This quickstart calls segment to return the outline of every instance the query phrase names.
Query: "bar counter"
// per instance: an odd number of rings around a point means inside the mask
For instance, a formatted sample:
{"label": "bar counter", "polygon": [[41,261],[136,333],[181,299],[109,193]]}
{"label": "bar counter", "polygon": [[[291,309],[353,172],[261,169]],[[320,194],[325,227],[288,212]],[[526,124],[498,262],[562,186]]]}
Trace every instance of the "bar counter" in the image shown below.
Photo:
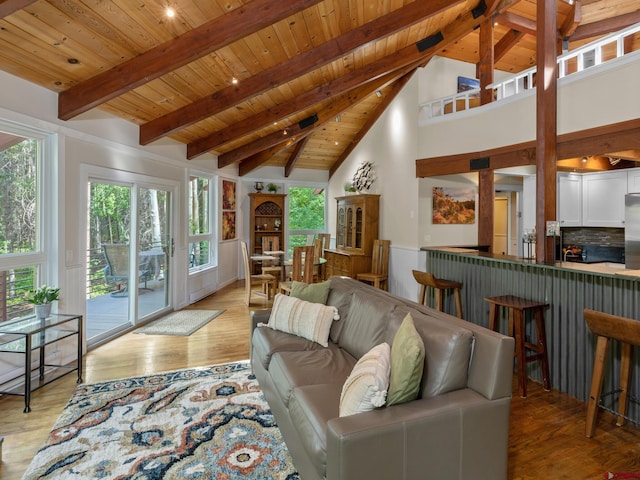
{"label": "bar counter", "polygon": [[[611,263],[584,264],[568,262],[558,262],[551,264],[538,264],[533,260],[453,247],[422,247],[426,254],[426,269],[437,277],[462,282],[462,301],[465,320],[488,327],[489,305],[483,298],[501,295],[514,295],[550,304],[545,311],[545,321],[552,388],[587,402],[595,353],[595,338],[590,332],[584,320],[583,311],[587,308],[634,319],[640,319],[640,270],[626,270],[623,265]],[[613,360],[605,377],[603,392],[613,391],[619,383],[619,370],[620,346],[614,341],[609,353]],[[638,389],[640,382],[640,355],[634,355],[630,393],[639,398]],[[539,361],[527,364],[529,378],[541,382]],[[635,419],[640,418],[640,409],[631,401],[627,415]],[[452,312],[454,308],[452,294],[445,299],[445,311]],[[506,333],[507,324],[506,313],[502,312],[500,331]],[[534,331],[532,321],[526,320],[526,334],[528,338]],[[604,404],[615,407],[610,397]]]}

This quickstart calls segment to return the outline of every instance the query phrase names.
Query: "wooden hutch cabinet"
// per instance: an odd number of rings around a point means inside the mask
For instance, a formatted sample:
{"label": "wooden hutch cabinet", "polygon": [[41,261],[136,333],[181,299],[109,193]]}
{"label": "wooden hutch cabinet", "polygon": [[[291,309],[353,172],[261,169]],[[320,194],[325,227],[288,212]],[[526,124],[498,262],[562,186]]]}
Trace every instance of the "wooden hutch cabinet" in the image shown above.
{"label": "wooden hutch cabinet", "polygon": [[[250,201],[250,244],[249,251],[250,255],[258,255],[262,254],[262,238],[266,237],[274,240],[271,248],[274,250],[284,250],[284,238],[283,234],[285,205],[284,207],[286,194],[264,193],[249,193]],[[260,265],[253,263],[254,274],[260,272]]]}
{"label": "wooden hutch cabinet", "polygon": [[371,262],[373,241],[378,238],[379,201],[380,195],[366,194],[359,194],[340,197],[336,197],[337,205],[336,230],[336,249],[325,249],[324,255],[327,260],[326,271],[326,276],[337,275],[355,277],[357,273],[367,272],[371,270]]}

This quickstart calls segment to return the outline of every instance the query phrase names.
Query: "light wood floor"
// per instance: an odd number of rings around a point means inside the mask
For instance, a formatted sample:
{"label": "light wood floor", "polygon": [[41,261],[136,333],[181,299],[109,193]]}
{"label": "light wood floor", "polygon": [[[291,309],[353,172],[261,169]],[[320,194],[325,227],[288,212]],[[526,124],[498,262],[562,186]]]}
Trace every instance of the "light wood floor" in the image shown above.
{"label": "light wood floor", "polygon": [[[615,427],[613,416],[606,414],[600,415],[595,437],[588,440],[584,435],[584,421],[586,409],[583,403],[557,392],[543,392],[539,385],[529,381],[528,398],[522,400],[515,392],[512,405],[509,462],[509,480],[558,479],[602,479],[604,472],[640,472],[640,431],[633,426]],[[188,308],[227,309],[222,315],[189,337],[140,335],[129,333],[89,352],[85,358],[85,381],[89,383],[182,368],[229,362],[248,358],[249,346],[249,310],[243,303],[243,286],[239,283],[222,290]],[[47,435],[75,388],[75,379],[73,375],[68,376],[34,393],[31,401],[32,413],[23,414],[23,397],[0,397],[0,435],[4,437],[0,470],[0,480],[19,480],[37,450],[44,442]],[[259,302],[251,308],[263,308]]]}

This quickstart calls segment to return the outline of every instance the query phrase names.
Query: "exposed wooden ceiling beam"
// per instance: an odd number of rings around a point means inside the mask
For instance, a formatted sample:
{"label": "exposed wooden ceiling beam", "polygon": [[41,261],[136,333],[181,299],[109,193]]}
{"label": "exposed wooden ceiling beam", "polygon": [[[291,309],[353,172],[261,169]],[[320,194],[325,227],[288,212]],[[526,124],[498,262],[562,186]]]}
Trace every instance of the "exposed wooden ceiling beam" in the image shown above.
{"label": "exposed wooden ceiling beam", "polygon": [[152,80],[179,68],[231,43],[320,2],[322,0],[289,0],[281,2],[275,2],[271,0],[253,0],[168,42],[162,44],[80,84],[60,93],[58,100],[58,117],[63,120],[68,120]]}
{"label": "exposed wooden ceiling beam", "polygon": [[[589,155],[614,155],[606,152],[617,151],[640,150],[640,119],[559,135],[557,139],[557,158],[561,160]],[[523,143],[477,152],[420,159],[416,160],[416,177],[420,178],[444,175],[467,173],[471,171],[469,161],[475,158],[490,157],[490,169],[498,169],[535,164],[536,154],[536,141],[530,141]]]}
{"label": "exposed wooden ceiling beam", "polygon": [[[350,31],[315,48],[299,54],[287,61],[274,66],[249,78],[243,79],[241,85],[232,85],[140,126],[140,143],[144,145],[199,121],[217,114],[239,103],[285,83],[341,58],[348,53],[369,43],[386,37],[426,19],[451,6],[452,2],[445,0],[436,0],[428,2],[414,2]],[[461,0],[455,0],[453,4],[460,3]]]}
{"label": "exposed wooden ceiling beam", "polygon": [[640,22],[640,9],[633,12],[604,20],[587,24],[583,24],[577,27],[575,31],[570,37],[570,41],[575,41],[588,39],[617,31]]}
{"label": "exposed wooden ceiling beam", "polygon": [[[421,51],[416,45],[410,45],[392,54],[364,66],[330,83],[334,87],[339,84],[349,84],[353,85],[362,84],[368,81],[405,67],[414,66],[420,64],[445,48],[449,44],[456,41],[475,28],[485,19],[484,14],[474,18],[472,12],[466,12],[444,28],[439,33],[440,40],[434,45]],[[218,157],[218,167],[222,168],[253,154],[269,146],[269,141],[273,141],[280,134],[276,132],[270,140],[265,137],[251,144],[243,146],[231,152],[226,153]],[[327,91],[327,97],[331,97],[334,93]],[[324,85],[317,88],[326,88]],[[261,145],[260,141],[266,143]]]}
{"label": "exposed wooden ceiling beam", "polygon": [[292,172],[295,166],[303,152],[305,147],[309,140],[309,136],[308,136],[298,142],[297,143],[290,157],[285,166],[284,170],[284,174],[285,178],[288,178]]}
{"label": "exposed wooden ceiling beam", "polygon": [[[290,101],[256,114],[241,121],[188,144],[187,149],[187,158],[192,159],[199,155],[273,124],[280,123],[288,117],[309,108],[314,105],[324,101],[331,96],[342,94],[350,90],[375,80],[364,75],[348,75],[332,82],[328,82],[298,96]],[[396,79],[398,74],[392,72],[389,79]],[[388,79],[383,79],[382,83],[386,83]]]}
{"label": "exposed wooden ceiling beam", "polygon": [[[308,142],[313,131],[327,123],[338,114],[345,110],[344,105],[340,105],[339,102],[333,102],[332,107],[325,110],[324,113],[317,123],[311,127],[301,130],[294,130],[297,132],[295,137],[285,142],[280,142],[261,152],[255,154],[241,161],[239,167],[239,176],[248,174],[249,172],[265,163],[272,157],[283,149],[288,148],[294,143],[296,143],[296,147],[285,167],[285,177],[289,176],[295,163],[301,154],[304,148]],[[385,92],[385,98],[380,104],[375,113],[370,116],[367,122],[363,127],[347,149],[348,151],[351,146],[355,146],[371,127],[403,87],[415,71],[415,68],[408,73],[405,73],[399,80],[395,81],[389,89]],[[367,94],[370,94],[376,90],[385,88],[381,81]],[[347,157],[341,157],[340,164]],[[354,104],[358,102],[347,101],[347,103]],[[279,137],[275,135],[275,140],[279,142]]]}
{"label": "exposed wooden ceiling beam", "polygon": [[508,51],[512,48],[524,37],[525,33],[512,29],[511,29],[498,41],[494,48],[494,62],[497,62],[508,53]]}
{"label": "exposed wooden ceiling beam", "polygon": [[515,30],[523,32],[527,34],[535,36],[536,34],[536,25],[535,21],[530,20],[521,16],[514,14],[510,12],[504,12],[496,17],[495,21],[501,25],[509,27]]}
{"label": "exposed wooden ceiling beam", "polygon": [[377,80],[368,80],[344,93],[329,95],[333,99],[323,107],[317,114],[318,120],[310,127],[301,127],[299,123],[295,124],[237,148],[218,157],[218,168],[223,168],[233,163],[237,162],[282,142],[283,137],[300,139],[301,136],[326,122],[331,120],[385,85],[396,79],[406,72],[401,70],[387,75]]}
{"label": "exposed wooden ceiling beam", "polygon": [[15,12],[32,4],[37,0],[0,0],[0,19],[10,15]]}
{"label": "exposed wooden ceiling beam", "polygon": [[373,114],[370,115],[365,124],[356,135],[329,170],[329,179],[334,174],[372,127],[394,99],[414,74],[416,70],[412,70],[396,81],[383,93],[384,99]]}
{"label": "exposed wooden ceiling beam", "polygon": [[[289,147],[294,143],[299,142],[300,138],[294,139],[290,138],[285,141],[272,146],[269,148],[259,152],[245,159],[239,164],[238,171],[239,176],[244,176],[265,163],[281,151]],[[311,133],[312,129],[307,132],[307,135]],[[305,135],[302,139],[307,138]]]}
{"label": "exposed wooden ceiling beam", "polygon": [[559,30],[559,35],[561,39],[569,38],[575,31],[579,25],[582,19],[582,7],[580,1],[576,1],[572,6],[571,12],[566,16],[565,20]]}

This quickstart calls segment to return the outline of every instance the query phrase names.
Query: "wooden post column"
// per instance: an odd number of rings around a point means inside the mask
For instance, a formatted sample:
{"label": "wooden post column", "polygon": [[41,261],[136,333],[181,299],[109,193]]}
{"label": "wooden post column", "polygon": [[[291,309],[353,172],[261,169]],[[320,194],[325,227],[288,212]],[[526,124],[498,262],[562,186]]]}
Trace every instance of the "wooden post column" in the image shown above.
{"label": "wooden post column", "polygon": [[495,196],[494,187],[494,171],[489,169],[479,171],[479,199],[477,221],[478,219],[478,245],[490,245],[490,251],[493,251],[494,215],[494,200]]}
{"label": "wooden post column", "polygon": [[536,85],[536,235],[536,257],[538,263],[545,263],[553,259],[553,253],[551,249],[551,241],[546,236],[546,221],[556,220],[556,190],[557,156],[556,152],[557,132],[557,63],[556,59],[557,37],[556,19],[557,15],[557,0],[537,1],[537,72],[535,81]]}
{"label": "wooden post column", "polygon": [[[479,171],[479,202],[477,211],[478,227],[478,245],[490,245],[490,251],[493,251],[494,209],[494,200],[495,196],[494,185],[494,169],[488,169]],[[485,89],[486,85],[493,83],[494,58],[493,49],[493,20],[490,18],[480,25],[479,45],[480,59],[478,66],[478,75],[480,82],[480,94],[481,104],[485,104],[493,101],[493,91]]]}

